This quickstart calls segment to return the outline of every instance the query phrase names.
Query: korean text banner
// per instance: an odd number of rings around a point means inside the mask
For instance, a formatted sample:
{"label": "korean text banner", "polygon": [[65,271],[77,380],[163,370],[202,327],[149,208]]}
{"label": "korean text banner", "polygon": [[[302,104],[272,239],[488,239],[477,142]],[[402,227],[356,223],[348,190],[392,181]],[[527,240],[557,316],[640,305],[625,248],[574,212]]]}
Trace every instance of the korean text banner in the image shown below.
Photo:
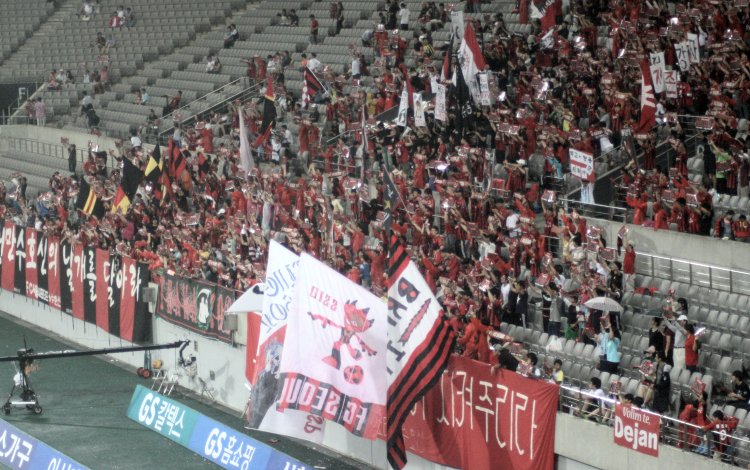
{"label": "korean text banner", "polygon": [[231,342],[231,332],[224,327],[224,313],[232,304],[236,298],[236,293],[232,290],[186,278],[172,275],[165,275],[160,286],[159,297],[156,313],[165,320],[206,336],[226,342]]}
{"label": "korean text banner", "polygon": [[584,180],[591,180],[594,175],[594,165],[593,154],[579,151],[571,148],[569,151],[570,159],[570,166],[572,175]]}
{"label": "korean text banner", "polygon": [[224,469],[279,469],[290,468],[303,469],[306,465],[242,433],[205,416],[178,402],[138,385],[135,390],[127,412],[129,418],[155,432],[187,448]]}
{"label": "korean text banner", "polygon": [[441,379],[414,408],[403,427],[407,451],[429,460],[450,467],[478,470],[501,468],[508,470],[552,470],[554,466],[555,423],[558,400],[558,386],[550,383],[526,378],[514,372],[500,370],[493,375],[488,364],[453,355]]}
{"label": "korean text banner", "polygon": [[661,422],[660,416],[638,408],[617,403],[616,407],[614,429],[614,441],[617,445],[629,448],[637,452],[657,457],[659,453],[659,446]]}
{"label": "korean text banner", "polygon": [[83,470],[88,468],[41,442],[3,420],[0,420],[0,463],[10,469],[27,470],[46,470],[50,469]]}
{"label": "korean text banner", "polygon": [[4,221],[0,243],[0,285],[3,289],[42,303],[97,326],[113,335],[131,342],[146,342],[150,340],[150,320],[147,303],[141,300],[140,292],[150,281],[150,272],[145,264],[137,263],[133,258],[112,255],[107,251],[70,243],[31,228],[15,225],[10,221]]}
{"label": "korean text banner", "polygon": [[307,254],[303,254],[299,265],[294,296],[289,315],[280,369],[281,373],[282,389],[278,404],[279,410],[294,409],[304,411],[338,423],[357,436],[372,439],[378,438],[385,415],[386,393],[386,373],[387,313],[385,303],[368,291]]}

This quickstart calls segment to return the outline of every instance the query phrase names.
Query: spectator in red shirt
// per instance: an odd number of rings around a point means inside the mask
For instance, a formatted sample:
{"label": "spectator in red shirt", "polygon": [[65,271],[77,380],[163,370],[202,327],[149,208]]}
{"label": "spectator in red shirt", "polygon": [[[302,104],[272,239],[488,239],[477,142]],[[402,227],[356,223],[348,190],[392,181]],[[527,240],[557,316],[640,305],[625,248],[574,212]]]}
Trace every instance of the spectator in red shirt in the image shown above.
{"label": "spectator in red shirt", "polygon": [[686,368],[691,372],[698,372],[698,367],[700,343],[695,334],[695,328],[693,324],[687,323],[685,328],[688,333],[685,343],[685,360]]}
{"label": "spectator in red shirt", "polygon": [[311,44],[317,44],[318,40],[319,22],[312,13],[309,18],[310,18],[310,28],[309,39]]}
{"label": "spectator in red shirt", "polygon": [[715,460],[721,460],[731,462],[735,449],[732,445],[731,436],[739,422],[738,418],[731,416],[726,417],[720,409],[713,412],[711,422],[702,428],[706,431],[713,431],[714,452],[713,456]]}

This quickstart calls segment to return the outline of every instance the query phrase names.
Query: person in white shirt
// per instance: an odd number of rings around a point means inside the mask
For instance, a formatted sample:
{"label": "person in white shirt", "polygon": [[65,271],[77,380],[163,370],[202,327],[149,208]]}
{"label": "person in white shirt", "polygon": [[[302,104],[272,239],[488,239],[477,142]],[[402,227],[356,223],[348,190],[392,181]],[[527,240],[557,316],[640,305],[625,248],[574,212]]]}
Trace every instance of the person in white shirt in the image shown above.
{"label": "person in white shirt", "polygon": [[520,219],[520,216],[517,210],[514,210],[514,212],[506,218],[506,228],[509,232],[509,236],[512,238],[516,238],[520,236],[520,231],[518,227]]}
{"label": "person in white shirt", "polygon": [[314,73],[318,73],[322,65],[321,61],[318,59],[316,53],[311,53],[312,56],[308,61],[307,65],[310,70]]}
{"label": "person in white shirt", "polygon": [[84,109],[85,108],[93,105],[93,98],[85,91],[83,91],[83,97],[81,101],[81,105]]}
{"label": "person in white shirt", "polygon": [[400,25],[400,30],[408,30],[409,28],[410,11],[405,3],[401,3],[400,8],[398,14]]}
{"label": "person in white shirt", "polygon": [[361,63],[358,55],[356,53],[353,55],[351,67],[352,79],[356,80],[360,80],[359,79],[361,75]]}
{"label": "person in white shirt", "polygon": [[142,142],[136,131],[132,131],[130,141],[131,145],[134,149],[138,149],[142,146]]}

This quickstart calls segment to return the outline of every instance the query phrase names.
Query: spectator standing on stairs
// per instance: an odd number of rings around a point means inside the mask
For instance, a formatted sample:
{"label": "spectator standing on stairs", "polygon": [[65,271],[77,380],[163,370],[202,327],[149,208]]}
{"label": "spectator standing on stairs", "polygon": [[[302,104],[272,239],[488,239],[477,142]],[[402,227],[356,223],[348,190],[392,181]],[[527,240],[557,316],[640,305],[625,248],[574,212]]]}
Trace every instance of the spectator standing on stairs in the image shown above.
{"label": "spectator standing on stairs", "polygon": [[68,147],[68,162],[69,172],[73,174],[76,172],[77,158],[77,149],[75,144],[70,144]]}
{"label": "spectator standing on stairs", "polygon": [[311,57],[307,62],[307,66],[310,71],[316,74],[320,72],[322,68],[322,64],[320,60],[317,58],[317,54],[313,52],[312,54],[311,52]]}
{"label": "spectator standing on stairs", "polygon": [[633,242],[626,239],[625,244],[626,247],[622,265],[623,279],[623,292],[633,292],[635,287],[634,285],[635,279],[635,266],[636,254]]}
{"label": "spectator standing on stairs", "polygon": [[674,339],[673,362],[675,368],[679,369],[683,369],[686,367],[685,358],[685,343],[688,333],[685,328],[688,318],[686,315],[682,314],[677,317],[677,321],[670,319],[665,320],[666,325],[674,334]]}
{"label": "spectator standing on stairs", "polygon": [[335,28],[335,33],[337,36],[340,32],[343,26],[344,20],[344,9],[343,4],[342,2],[338,2],[338,11],[337,15],[335,19],[336,21],[335,25],[336,29]]}
{"label": "spectator standing on stairs", "polygon": [[41,97],[38,97],[34,105],[34,113],[38,126],[44,126],[46,123],[46,107]]}
{"label": "spectator standing on stairs", "polygon": [[399,22],[399,29],[404,31],[408,31],[409,29],[410,10],[407,7],[405,2],[400,3],[400,8],[398,12]]}
{"label": "spectator standing on stairs", "polygon": [[314,14],[309,15],[310,21],[309,43],[313,44],[317,44],[318,42],[319,23]]}

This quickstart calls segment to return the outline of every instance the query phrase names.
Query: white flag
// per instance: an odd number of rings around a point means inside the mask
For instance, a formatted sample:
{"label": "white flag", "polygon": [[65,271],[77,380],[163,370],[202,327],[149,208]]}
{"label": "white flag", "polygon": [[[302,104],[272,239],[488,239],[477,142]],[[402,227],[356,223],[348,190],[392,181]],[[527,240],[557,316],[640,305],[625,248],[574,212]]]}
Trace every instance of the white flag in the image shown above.
{"label": "white flag", "polygon": [[664,52],[649,53],[650,71],[655,94],[664,92],[664,79],[665,69]]}
{"label": "white flag", "polygon": [[687,42],[677,43],[674,45],[678,63],[679,67],[682,72],[687,72],[690,68],[691,63],[690,59],[689,46]]}
{"label": "white flag", "polygon": [[484,72],[478,74],[479,81],[480,97],[480,101],[481,105],[486,106],[492,106],[492,101],[489,86],[489,81],[488,74]]}
{"label": "white flag", "polygon": [[379,436],[386,413],[386,386],[387,307],[385,303],[370,292],[309,255],[303,254],[300,262],[293,301],[291,305],[280,369],[282,386],[278,407],[281,411],[300,410],[338,423],[354,435],[373,440]]}
{"label": "white flag", "polygon": [[278,378],[279,370],[291,300],[294,293],[297,274],[300,261],[298,256],[273,240],[270,243],[260,330],[258,335],[257,366],[249,416],[249,427],[321,443],[324,436],[325,422],[318,417],[302,411],[292,410],[282,413],[276,409],[276,397],[280,392],[281,382]]}
{"label": "white flag", "polygon": [[401,96],[399,106],[399,110],[397,118],[395,122],[397,126],[405,127],[407,123],[407,117],[409,106],[409,98],[408,93],[404,85]]}
{"label": "white flag", "polygon": [[438,83],[436,95],[435,110],[435,119],[440,121],[447,122],[448,120],[447,116],[446,101],[446,86]]}
{"label": "white flag", "polygon": [[247,130],[244,119],[244,111],[240,108],[239,112],[240,134],[240,166],[248,175],[255,166],[249,141],[248,139]]}
{"label": "white flag", "polygon": [[688,49],[690,60],[690,62],[695,64],[700,63],[700,56],[699,39],[697,34],[692,33],[688,33],[687,36]]}
{"label": "white flag", "polygon": [[414,113],[415,125],[417,127],[426,127],[426,123],[424,111],[424,103],[421,93],[413,92]]}

